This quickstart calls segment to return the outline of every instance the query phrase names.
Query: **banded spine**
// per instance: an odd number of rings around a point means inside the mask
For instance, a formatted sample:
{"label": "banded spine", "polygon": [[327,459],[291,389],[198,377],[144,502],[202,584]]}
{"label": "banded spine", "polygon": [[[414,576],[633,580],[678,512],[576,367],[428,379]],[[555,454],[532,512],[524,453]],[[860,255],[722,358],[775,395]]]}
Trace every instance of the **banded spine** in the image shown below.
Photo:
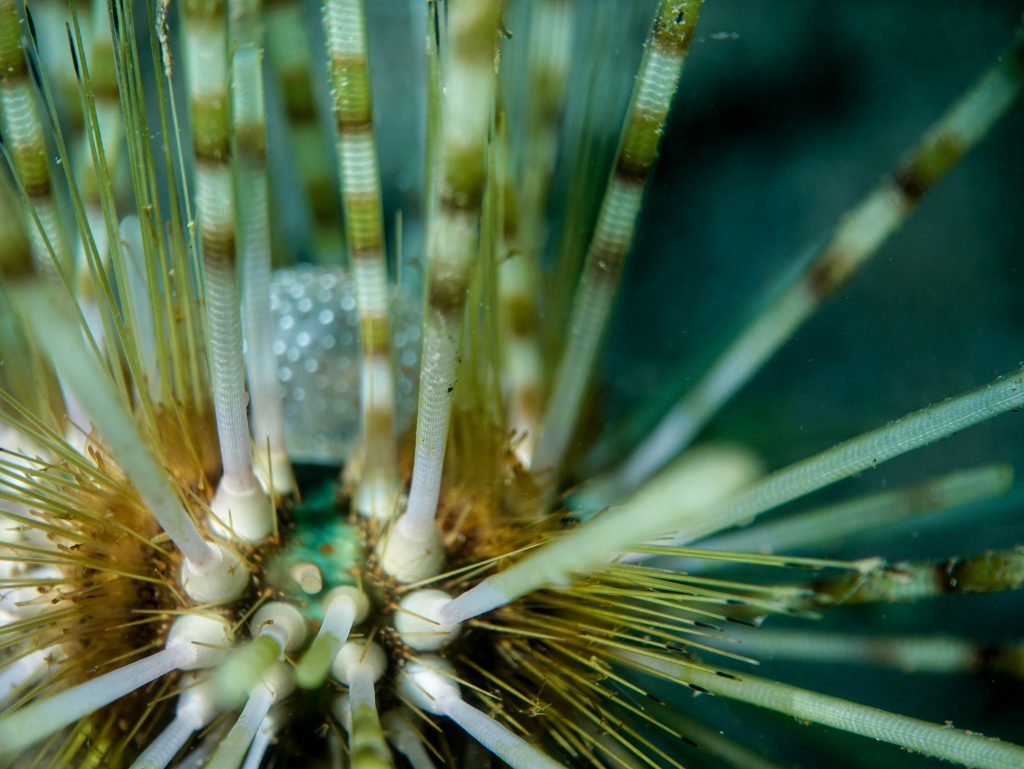
{"label": "banded spine", "polygon": [[1024,748],[970,731],[954,729],[948,724],[936,724],[793,686],[731,671],[708,671],[642,655],[623,656],[623,661],[641,670],[675,681],[683,681],[700,690],[782,713],[798,719],[825,725],[899,746],[913,752],[980,769],[1012,769],[1024,762]]}
{"label": "banded spine", "polygon": [[69,268],[69,263],[53,190],[43,126],[28,72],[28,66],[21,40],[21,25],[16,3],[12,0],[0,0],[0,126],[5,150],[19,185],[27,198],[24,215],[33,257],[42,269],[52,272]]}
{"label": "banded spine", "polygon": [[356,292],[362,350],[361,397],[363,443],[363,470],[354,503],[360,514],[385,521],[394,513],[398,489],[397,466],[397,439],[395,433],[395,379],[391,347],[388,312],[389,295],[378,157],[373,131],[372,101],[368,67],[365,13],[362,0],[327,0],[324,12],[324,28],[330,64],[339,168],[349,258]]}
{"label": "banded spine", "polygon": [[784,345],[821,304],[852,279],[914,211],[923,197],[973,148],[1012,107],[1024,88],[1024,28],[1019,28],[1012,43],[983,76],[927,132],[917,146],[861,202],[842,217],[825,244],[783,290],[719,356],[694,387],[681,398],[623,463],[609,474],[593,482],[587,492],[593,506],[610,503],[644,481],[689,444],[721,407]]}
{"label": "banded spine", "polygon": [[551,473],[549,484],[554,487],[574,432],[614,302],[623,264],[631,245],[646,186],[653,169],[667,117],[700,14],[703,0],[662,0],[647,39],[618,150],[573,302],[565,344],[554,376],[552,388],[538,434],[538,442],[532,466],[533,471]]}
{"label": "banded spine", "polygon": [[426,256],[426,311],[423,336],[413,471],[408,506],[386,535],[382,550],[383,567],[401,581],[413,581],[434,574],[440,566],[441,547],[434,520],[438,503],[456,374],[457,354],[470,269],[477,257],[481,207],[486,176],[486,151],[493,118],[496,82],[495,49],[500,7],[496,1],[453,0],[448,7],[447,44],[442,63],[442,87],[435,165],[431,172],[431,199],[428,209]]}
{"label": "banded spine", "polygon": [[264,101],[263,36],[262,12],[258,0],[232,1],[232,25],[238,46],[232,57],[232,110],[239,249],[241,257],[245,330],[247,345],[247,366],[252,397],[252,420],[256,462],[268,488],[276,495],[292,493],[294,481],[284,442],[284,418],[276,364],[272,351],[272,317],[270,311],[271,238],[266,148],[266,113]]}
{"label": "banded spine", "polygon": [[342,250],[342,224],[336,184],[330,164],[322,161],[330,155],[329,143],[320,123],[317,93],[320,84],[314,70],[311,52],[315,43],[305,22],[302,3],[297,0],[269,0],[265,8],[267,55],[277,77],[289,129],[289,149],[294,161],[294,170],[302,187],[311,220],[311,241],[300,238],[315,260],[324,263],[336,263]]}
{"label": "banded spine", "polygon": [[195,204],[199,229],[199,242],[202,258],[208,333],[209,365],[223,472],[211,507],[217,523],[249,542],[260,542],[272,532],[274,524],[272,505],[254,473],[246,407],[235,228],[235,194],[231,168],[230,125],[228,93],[227,10],[224,0],[188,0],[183,7],[187,57],[186,70],[192,126],[192,146],[195,165]]}
{"label": "banded spine", "polygon": [[[685,545],[743,522],[749,522],[762,513],[995,416],[1024,406],[1024,369],[1013,374],[946,401],[925,408],[778,471],[732,496],[729,492],[742,486],[750,471],[738,457],[731,465],[718,456],[690,452],[691,458],[642,486],[623,506],[610,509],[532,553],[504,571],[487,578],[458,597],[442,611],[442,619],[450,625],[482,614],[545,586],[565,583],[572,574],[589,571],[640,540],[668,535],[671,545]],[[725,490],[727,499],[714,499]]]}
{"label": "banded spine", "polygon": [[[527,33],[527,81],[536,84],[528,99],[525,134],[522,146],[516,200],[510,200],[511,189],[505,193],[504,212],[506,240],[514,240],[508,246],[515,249],[498,268],[498,285],[502,317],[504,385],[509,426],[517,435],[516,452],[527,466],[531,462],[543,409],[545,363],[539,337],[540,258],[547,234],[545,219],[558,150],[565,94],[574,35],[575,7],[567,0],[543,0],[531,7]],[[518,210],[514,217],[510,211],[512,207]]]}

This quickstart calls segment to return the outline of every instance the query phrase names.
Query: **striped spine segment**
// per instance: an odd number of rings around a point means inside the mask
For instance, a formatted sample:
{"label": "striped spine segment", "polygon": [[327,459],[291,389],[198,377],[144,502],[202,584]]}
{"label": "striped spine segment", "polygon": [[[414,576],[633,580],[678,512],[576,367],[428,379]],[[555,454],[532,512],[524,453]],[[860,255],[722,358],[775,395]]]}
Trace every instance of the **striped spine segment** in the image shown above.
{"label": "striped spine segment", "polygon": [[573,40],[574,6],[566,0],[543,0],[531,9],[528,34],[527,82],[534,83],[525,118],[526,126],[522,152],[518,200],[509,200],[510,192],[505,192],[504,211],[508,258],[499,266],[498,279],[503,334],[502,361],[509,425],[517,436],[516,451],[527,465],[531,461],[543,408],[544,364],[538,330],[539,260],[546,236],[545,218],[557,154]]}
{"label": "striped spine segment", "polygon": [[684,62],[700,13],[702,1],[676,2],[665,0],[660,6],[649,34],[615,162],[607,187],[574,300],[564,349],[557,368],[551,393],[540,428],[533,466],[535,470],[557,474],[564,460],[572,434],[577,424],[586,387],[594,368],[600,343],[607,325],[625,258],[631,245],[647,182],[653,169],[671,102],[678,86]]}
{"label": "striped spine segment", "polygon": [[355,502],[359,513],[385,520],[393,513],[398,488],[395,425],[395,384],[388,321],[388,283],[378,158],[373,132],[370,82],[368,69],[365,15],[362,0],[327,0],[324,13],[324,27],[330,63],[341,187],[352,274],[356,290],[362,349],[361,399],[365,461]]}
{"label": "striped spine segment", "polygon": [[[235,229],[235,193],[231,167],[230,124],[228,94],[227,9],[223,0],[189,0],[185,4],[186,75],[190,102],[193,152],[195,160],[195,206],[200,234],[200,248],[203,262],[211,379],[223,474],[217,491],[227,490],[234,497],[258,498],[261,493],[253,467],[246,406]],[[241,512],[230,507],[219,513],[224,524],[231,526],[233,518],[229,514]],[[254,529],[252,539],[262,539],[261,532]],[[269,533],[266,521],[256,527]]]}
{"label": "striped spine segment", "polygon": [[342,246],[342,226],[331,166],[322,159],[329,156],[328,141],[319,121],[317,93],[318,79],[314,76],[312,56],[313,42],[305,21],[303,5],[297,0],[268,0],[265,12],[267,27],[267,54],[277,76],[289,126],[290,157],[294,158],[295,171],[304,190],[312,221],[312,241],[309,245],[315,261],[336,263]]}
{"label": "striped spine segment", "polygon": [[275,360],[272,351],[272,317],[270,310],[271,240],[266,151],[266,114],[264,101],[262,48],[263,32],[258,1],[243,0],[232,5],[232,17],[238,48],[233,55],[232,72],[232,98],[235,150],[235,175],[238,198],[238,233],[243,279],[243,296],[249,378],[252,395],[252,420],[257,465],[273,484],[275,493],[289,493],[294,486],[284,442],[284,421]]}
{"label": "striped spine segment", "polygon": [[427,222],[427,303],[422,354],[413,474],[408,507],[396,524],[411,540],[436,538],[434,519],[439,496],[457,362],[457,347],[467,292],[469,272],[478,252],[478,233],[486,169],[486,147],[494,109],[495,79],[494,49],[499,17],[499,3],[492,1],[455,0],[448,5],[448,44],[442,67],[441,112],[435,168],[431,172],[433,194]]}
{"label": "striped spine segment", "polygon": [[851,279],[913,212],[922,198],[967,152],[979,142],[1018,99],[1024,84],[1024,29],[1019,29],[1011,46],[966,94],[941,117],[891,174],[840,220],[830,237],[810,263],[722,353],[692,390],[685,394],[617,471],[594,485],[590,491],[603,505],[628,492],[655,472],[690,443],[720,408],[773,356],[821,304]]}

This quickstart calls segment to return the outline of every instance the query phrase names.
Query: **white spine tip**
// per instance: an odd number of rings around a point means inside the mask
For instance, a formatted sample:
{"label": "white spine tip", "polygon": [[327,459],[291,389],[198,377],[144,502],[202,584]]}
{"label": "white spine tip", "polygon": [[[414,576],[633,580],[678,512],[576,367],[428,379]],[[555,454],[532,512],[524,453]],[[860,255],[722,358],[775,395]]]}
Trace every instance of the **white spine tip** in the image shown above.
{"label": "white spine tip", "polygon": [[394,620],[395,627],[404,643],[416,651],[436,651],[456,638],[461,630],[461,623],[448,624],[443,621],[442,614],[446,606],[452,602],[452,598],[445,592],[434,589],[425,589],[411,592],[402,599]]}
{"label": "white spine tip", "polygon": [[269,495],[259,484],[254,482],[247,488],[235,488],[230,477],[226,476],[221,479],[211,505],[212,525],[221,535],[234,536],[249,544],[257,544],[263,541],[274,532],[274,514],[273,503]]}
{"label": "white spine tip", "polygon": [[329,608],[334,602],[341,600],[349,601],[353,604],[355,613],[353,620],[353,625],[357,625],[366,619],[369,613],[370,607],[369,601],[365,593],[357,588],[352,586],[343,586],[332,589],[328,594],[325,603],[325,610]]}
{"label": "white spine tip", "polygon": [[510,598],[490,585],[486,579],[480,583],[443,606],[440,611],[440,621],[447,626],[455,626],[472,618],[486,613],[509,603]]}
{"label": "white spine tip", "polygon": [[212,667],[221,661],[232,644],[233,638],[232,628],[229,622],[220,616],[190,613],[178,617],[171,626],[166,643],[168,649],[178,647],[189,649],[193,655],[192,659],[179,665],[179,669],[187,671]]}
{"label": "white spine tip", "polygon": [[266,634],[273,635],[279,643],[283,652],[292,652],[304,644],[308,635],[308,628],[306,620],[298,609],[292,605],[284,602],[276,601],[264,604],[255,613],[250,622],[250,627],[253,637]]}
{"label": "white spine tip", "polygon": [[308,595],[316,595],[320,593],[323,588],[323,576],[321,571],[315,564],[308,562],[300,562],[293,565],[289,571],[289,575],[302,591]]}
{"label": "white spine tip", "polygon": [[219,545],[210,543],[214,555],[209,564],[199,567],[187,559],[183,562],[180,577],[182,587],[187,596],[198,604],[214,604],[232,601],[239,597],[245,590],[249,582],[249,572],[238,556]]}
{"label": "white spine tip", "polygon": [[387,656],[382,647],[375,642],[355,641],[348,641],[342,647],[335,658],[332,667],[332,673],[335,678],[342,683],[349,685],[352,670],[357,667],[363,667],[374,684],[382,678],[387,669],[388,663]]}
{"label": "white spine tip", "polygon": [[430,656],[408,664],[399,675],[398,682],[399,693],[414,706],[433,715],[445,715],[444,703],[452,698],[461,699],[453,668],[441,658]]}
{"label": "white spine tip", "polygon": [[401,583],[412,583],[437,575],[443,566],[445,555],[445,550],[438,532],[432,527],[425,532],[407,532],[403,526],[403,519],[399,519],[387,534],[378,549],[381,565],[385,572]]}

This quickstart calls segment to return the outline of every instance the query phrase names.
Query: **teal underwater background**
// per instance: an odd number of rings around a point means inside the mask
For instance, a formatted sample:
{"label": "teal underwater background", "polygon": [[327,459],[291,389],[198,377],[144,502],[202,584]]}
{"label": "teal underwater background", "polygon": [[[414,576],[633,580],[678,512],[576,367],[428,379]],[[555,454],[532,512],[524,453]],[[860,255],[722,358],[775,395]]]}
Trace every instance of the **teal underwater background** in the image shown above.
{"label": "teal underwater background", "polygon": [[[1006,45],[1023,16],[1020,2],[828,2],[708,0],[675,107],[613,326],[604,371],[612,393],[603,405],[624,444],[643,431],[755,311],[795,258],[826,236],[836,219],[859,200]],[[743,441],[757,448],[774,469],[939,399],[981,384],[1024,363],[1024,111],[1021,104],[925,199],[917,212],[858,275],[820,310],[705,431],[705,438]],[[892,560],[949,557],[1024,542],[1024,416],[1012,413],[790,506],[794,510],[991,461],[1008,461],[1019,477],[1004,499],[960,509],[820,553],[842,557],[883,556]],[[942,677],[840,666],[765,660],[760,673],[876,706],[1024,742],[1022,682],[966,675]],[[889,747],[749,708],[700,699],[679,705],[793,767],[924,767],[938,765]],[[818,624],[855,633],[961,634],[989,644],[1024,637],[1024,603],[1016,593],[950,598],[920,604],[839,609]],[[811,622],[777,621],[768,625],[815,628]]]}

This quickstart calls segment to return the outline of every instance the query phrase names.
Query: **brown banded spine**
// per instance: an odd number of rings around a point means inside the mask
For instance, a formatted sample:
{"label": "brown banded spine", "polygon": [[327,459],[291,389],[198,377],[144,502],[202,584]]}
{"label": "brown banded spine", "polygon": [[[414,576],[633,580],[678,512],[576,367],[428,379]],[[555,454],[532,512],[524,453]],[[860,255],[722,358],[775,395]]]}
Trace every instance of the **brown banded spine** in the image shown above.
{"label": "brown banded spine", "polygon": [[428,285],[428,299],[429,307],[447,318],[454,320],[460,315],[464,306],[468,289],[468,283],[465,275],[453,272],[443,272],[435,267],[431,272]]}
{"label": "brown banded spine", "polygon": [[949,133],[941,133],[933,138],[929,138],[917,152],[896,171],[893,178],[894,183],[910,204],[917,204],[928,191],[938,181],[960,160],[967,148],[959,138]]}
{"label": "brown banded spine", "polygon": [[239,161],[261,166],[266,164],[266,136],[263,124],[245,123],[236,123],[234,130],[235,145]]}

